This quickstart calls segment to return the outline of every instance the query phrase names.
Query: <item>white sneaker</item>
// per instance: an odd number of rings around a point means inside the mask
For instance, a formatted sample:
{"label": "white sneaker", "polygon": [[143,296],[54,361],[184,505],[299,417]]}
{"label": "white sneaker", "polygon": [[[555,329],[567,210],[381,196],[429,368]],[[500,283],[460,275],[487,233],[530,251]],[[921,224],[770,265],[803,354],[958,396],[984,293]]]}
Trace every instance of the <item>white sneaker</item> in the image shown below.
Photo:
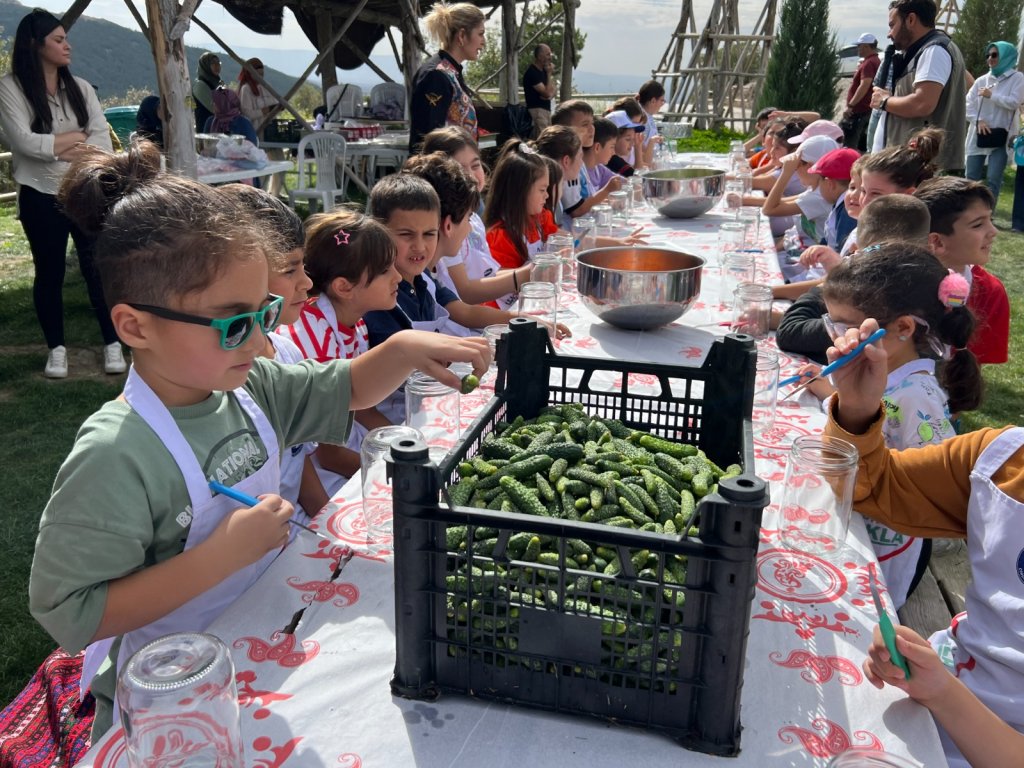
{"label": "white sneaker", "polygon": [[127,369],[127,364],[124,358],[120,342],[115,342],[108,345],[104,346],[104,371],[108,374],[117,374],[124,373]]}
{"label": "white sneaker", "polygon": [[50,350],[44,370],[44,376],[50,378],[66,378],[68,374],[67,352],[65,346],[61,345]]}

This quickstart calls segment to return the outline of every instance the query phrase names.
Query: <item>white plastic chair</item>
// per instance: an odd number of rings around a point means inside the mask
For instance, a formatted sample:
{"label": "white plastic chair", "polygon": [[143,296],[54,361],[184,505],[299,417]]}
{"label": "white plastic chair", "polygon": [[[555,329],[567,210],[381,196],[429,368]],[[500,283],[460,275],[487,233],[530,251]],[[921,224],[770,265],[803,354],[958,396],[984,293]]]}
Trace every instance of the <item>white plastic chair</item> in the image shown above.
{"label": "white plastic chair", "polygon": [[329,122],[338,122],[347,117],[355,117],[360,115],[363,97],[362,89],[358,86],[350,84],[336,84],[328,89],[325,99],[328,112],[325,119]]}
{"label": "white plastic chair", "polygon": [[[294,209],[296,198],[309,200],[310,212],[314,212],[315,200],[322,203],[324,212],[328,212],[335,207],[337,200],[344,200],[347,186],[346,141],[341,135],[330,132],[315,132],[302,137],[297,147],[298,177],[296,188],[288,190],[289,204]],[[311,185],[307,169],[311,161],[315,169],[315,183]],[[312,158],[307,158],[307,149],[311,152]]]}
{"label": "white plastic chair", "polygon": [[384,82],[373,86],[370,93],[370,111],[372,115],[376,106],[392,101],[401,106],[404,115],[406,104],[406,90],[404,84]]}

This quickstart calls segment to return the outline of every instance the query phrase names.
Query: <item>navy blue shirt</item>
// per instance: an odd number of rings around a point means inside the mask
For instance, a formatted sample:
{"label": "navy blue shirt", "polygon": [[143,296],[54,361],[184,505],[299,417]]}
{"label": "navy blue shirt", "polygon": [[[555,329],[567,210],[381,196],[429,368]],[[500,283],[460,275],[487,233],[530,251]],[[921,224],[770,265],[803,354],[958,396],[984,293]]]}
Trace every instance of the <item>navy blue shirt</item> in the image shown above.
{"label": "navy blue shirt", "polygon": [[[368,312],[363,319],[367,326],[370,347],[377,346],[388,338],[401,330],[412,328],[412,322],[435,321],[437,305],[446,306],[451,302],[459,300],[458,296],[447,287],[437,284],[432,276],[417,275],[412,284],[405,280],[401,281],[398,287],[397,306],[390,310]],[[428,278],[432,282],[437,298],[436,302],[431,294],[427,284]]]}

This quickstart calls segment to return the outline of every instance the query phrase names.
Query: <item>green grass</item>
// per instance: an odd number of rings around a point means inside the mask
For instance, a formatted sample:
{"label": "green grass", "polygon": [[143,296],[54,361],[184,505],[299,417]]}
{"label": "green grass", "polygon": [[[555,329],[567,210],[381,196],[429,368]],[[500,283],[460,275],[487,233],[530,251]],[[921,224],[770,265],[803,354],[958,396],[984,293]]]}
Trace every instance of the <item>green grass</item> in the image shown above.
{"label": "green grass", "polygon": [[[13,698],[55,644],[30,616],[27,609],[28,576],[39,517],[48,497],[55,473],[69,450],[80,423],[101,404],[117,395],[121,379],[98,374],[98,360],[72,367],[72,379],[51,382],[41,376],[46,350],[34,316],[31,297],[31,264],[20,226],[8,208],[0,211],[0,326],[0,411],[0,477],[7,505],[0,523],[0,615],[4,616],[6,630],[0,637],[0,707]],[[1024,423],[1024,343],[1021,332],[1011,335],[1010,362],[986,368],[987,394],[981,410],[963,416],[966,429]],[[70,263],[64,297],[68,345],[72,351],[86,347],[99,351],[101,340],[76,263]],[[989,269],[1004,281],[1010,297],[1015,329],[1024,315],[1024,236],[1001,232],[997,239]],[[1008,230],[1013,184],[1010,178],[997,209],[997,224]]]}

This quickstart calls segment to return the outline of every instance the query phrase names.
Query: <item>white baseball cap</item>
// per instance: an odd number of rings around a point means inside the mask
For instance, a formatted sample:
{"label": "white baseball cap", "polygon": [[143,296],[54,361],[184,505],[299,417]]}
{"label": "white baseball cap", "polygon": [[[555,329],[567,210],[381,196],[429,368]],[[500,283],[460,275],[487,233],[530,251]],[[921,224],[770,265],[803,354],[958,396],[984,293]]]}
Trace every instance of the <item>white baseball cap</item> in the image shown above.
{"label": "white baseball cap", "polygon": [[840,146],[837,141],[827,136],[820,135],[813,136],[801,143],[796,151],[804,162],[815,163],[827,154]]}
{"label": "white baseball cap", "polygon": [[858,44],[866,44],[874,46],[877,46],[877,38],[873,34],[869,33],[862,33],[855,42]]}

